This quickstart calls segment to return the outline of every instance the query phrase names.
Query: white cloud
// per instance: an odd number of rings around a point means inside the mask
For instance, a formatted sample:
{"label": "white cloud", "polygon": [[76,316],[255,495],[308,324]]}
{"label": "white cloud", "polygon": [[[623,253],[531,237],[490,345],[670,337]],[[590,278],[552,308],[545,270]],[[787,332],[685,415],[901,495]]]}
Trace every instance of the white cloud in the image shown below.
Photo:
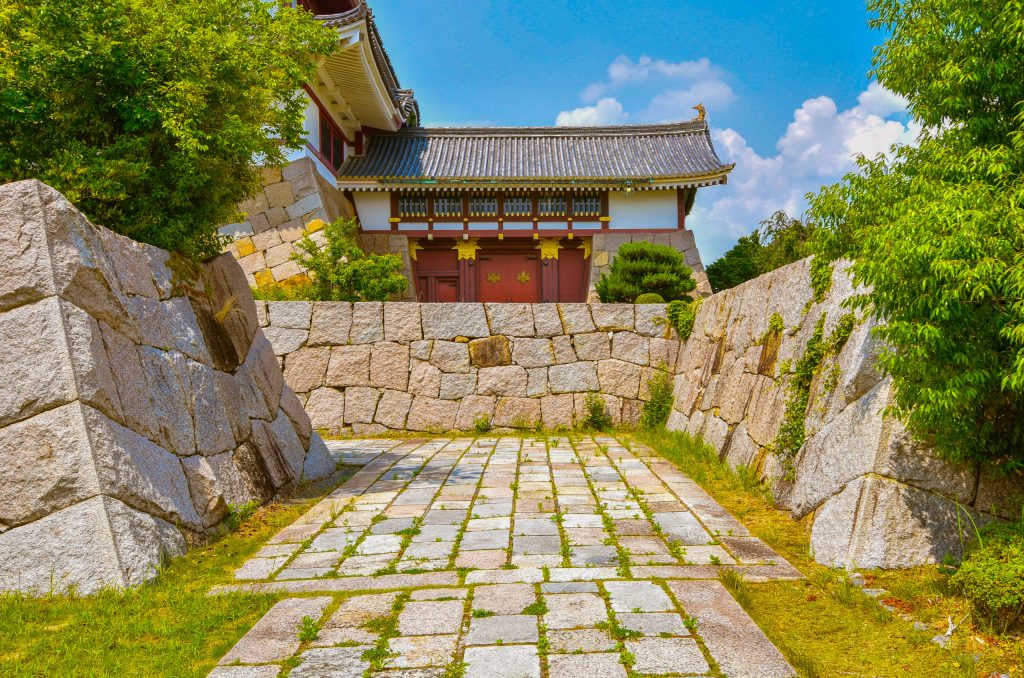
{"label": "white cloud", "polygon": [[888,153],[892,144],[912,144],[921,128],[915,122],[902,122],[906,101],[873,82],[852,108],[840,111],[832,99],[824,96],[807,100],[794,113],[793,119],[776,145],[777,154],[766,157],[757,154],[739,133],[731,129],[713,130],[713,137],[723,159],[737,164],[726,186],[702,191],[690,216],[689,226],[694,229],[705,264],[710,263],[731,246],[737,238],[750,232],[764,219],[779,209],[798,217],[806,208],[805,194],[835,181],[843,174],[855,168],[855,157],[860,154],[871,156]]}
{"label": "white cloud", "polygon": [[735,98],[732,88],[723,80],[725,73],[706,58],[689,61],[672,62],[643,55],[635,61],[622,54],[608,66],[606,80],[589,84],[582,92],[582,100],[589,105],[560,113],[557,118],[557,124],[590,125],[619,123],[630,117],[618,99],[610,96],[611,91],[640,86],[649,83],[663,83],[666,88],[651,99],[647,108],[633,117],[639,122],[660,122],[686,120],[695,116],[691,108],[699,102],[711,107],[728,106]]}
{"label": "white cloud", "polygon": [[564,111],[558,114],[556,121],[556,126],[597,126],[624,123],[628,117],[622,104],[612,97],[601,98],[595,105],[575,109],[571,111]]}
{"label": "white cloud", "polygon": [[727,84],[719,80],[706,80],[694,84],[688,88],[669,90],[655,96],[646,109],[640,116],[643,121],[656,123],[671,122],[690,119],[696,115],[693,108],[696,103],[703,103],[706,107],[717,108],[727,105],[735,99],[732,88]]}
{"label": "white cloud", "polygon": [[655,60],[645,54],[635,62],[625,55],[620,55],[607,67],[608,81],[590,84],[583,92],[584,101],[593,102],[610,89],[625,85],[645,82],[654,77],[693,81],[720,77],[721,70],[712,65],[709,59],[703,58],[692,61],[670,62],[663,60]]}

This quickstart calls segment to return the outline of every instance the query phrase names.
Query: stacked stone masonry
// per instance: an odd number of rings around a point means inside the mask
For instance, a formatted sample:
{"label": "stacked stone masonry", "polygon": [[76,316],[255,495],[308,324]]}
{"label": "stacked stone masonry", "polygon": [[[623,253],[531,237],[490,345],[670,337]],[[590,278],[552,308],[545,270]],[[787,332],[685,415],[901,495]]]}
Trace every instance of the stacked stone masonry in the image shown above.
{"label": "stacked stone masonry", "polygon": [[335,465],[292,390],[286,386],[272,349],[259,327],[256,309],[243,273],[229,254],[203,265],[199,281],[185,284],[172,271],[169,254],[92,225],[63,196],[36,180],[0,186],[0,370],[5,382],[0,400],[0,588],[45,593],[75,587],[79,593],[137,584],[151,577],[162,560],[215,533],[231,506],[264,501],[301,478],[318,478],[333,472]]}
{"label": "stacked stone masonry", "polygon": [[[976,521],[1019,517],[1024,493],[1024,477],[997,479],[981,471],[945,462],[914,441],[898,421],[881,414],[892,401],[892,382],[875,368],[881,345],[871,332],[876,321],[860,317],[842,351],[825,362],[814,381],[805,420],[806,440],[788,469],[771,450],[784,416],[792,367],[805,352],[821,316],[825,315],[824,336],[829,337],[849,310],[842,305],[855,291],[844,266],[835,270],[830,292],[817,303],[810,285],[809,260],[803,260],[706,299],[696,317],[693,333],[681,351],[670,428],[701,436],[734,466],[751,466],[774,486],[776,499],[797,518],[810,520],[812,550],[817,561],[834,566],[899,568],[934,562],[960,549],[963,542],[957,526],[969,524],[964,510]],[[778,313],[786,329],[770,341],[769,322]]]}
{"label": "stacked stone masonry", "polygon": [[322,224],[341,217],[352,217],[353,208],[339,190],[327,183],[316,170],[310,158],[304,158],[293,162],[281,169],[266,168],[262,170],[262,188],[254,197],[238,206],[245,218],[242,222],[227,225],[220,229],[221,233],[233,239],[226,250],[237,258],[250,286],[264,287],[270,285],[303,282],[307,280],[305,272],[290,256],[296,252],[295,243],[308,234],[317,243],[322,245]]}
{"label": "stacked stone masonry", "polygon": [[329,433],[380,434],[392,430],[432,431],[471,430],[483,420],[498,428],[572,427],[584,419],[586,394],[600,392],[615,423],[636,424],[648,395],[647,384],[659,369],[674,372],[680,342],[664,325],[665,305],[591,304],[455,304],[307,302],[268,302],[256,304],[262,326],[281,360],[286,379],[304,405],[316,429]]}

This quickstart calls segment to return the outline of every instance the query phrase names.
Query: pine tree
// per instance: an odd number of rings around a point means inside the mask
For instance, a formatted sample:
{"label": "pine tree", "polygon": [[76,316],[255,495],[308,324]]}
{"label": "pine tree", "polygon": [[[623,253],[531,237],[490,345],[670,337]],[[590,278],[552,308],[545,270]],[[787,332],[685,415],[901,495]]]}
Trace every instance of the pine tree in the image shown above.
{"label": "pine tree", "polygon": [[622,244],[613,260],[609,272],[602,275],[596,286],[597,293],[603,303],[634,303],[639,295],[652,293],[660,295],[666,302],[676,300],[687,299],[696,286],[691,269],[685,265],[684,256],[672,247],[641,242]]}

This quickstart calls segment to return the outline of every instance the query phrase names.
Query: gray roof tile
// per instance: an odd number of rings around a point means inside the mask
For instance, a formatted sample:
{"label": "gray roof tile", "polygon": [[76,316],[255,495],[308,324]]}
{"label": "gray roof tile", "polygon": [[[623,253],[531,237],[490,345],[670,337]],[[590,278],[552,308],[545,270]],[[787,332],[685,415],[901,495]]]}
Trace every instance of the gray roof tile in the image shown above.
{"label": "gray roof tile", "polygon": [[482,128],[415,128],[373,135],[363,156],[349,158],[339,170],[339,186],[364,180],[405,181],[444,180],[527,182],[559,182],[584,179],[597,181],[722,179],[734,167],[718,159],[705,121],[692,121],[674,124],[596,127]]}

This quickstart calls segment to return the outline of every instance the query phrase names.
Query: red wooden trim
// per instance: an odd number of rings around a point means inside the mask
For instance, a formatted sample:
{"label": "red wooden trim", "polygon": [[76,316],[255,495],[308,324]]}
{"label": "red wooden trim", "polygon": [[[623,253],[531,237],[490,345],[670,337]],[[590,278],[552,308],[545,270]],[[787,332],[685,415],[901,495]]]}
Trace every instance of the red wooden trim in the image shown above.
{"label": "red wooden trim", "polygon": [[355,133],[355,147],[354,154],[358,156],[364,155],[365,149],[365,135],[362,130],[357,130]]}
{"label": "red wooden trim", "polygon": [[[536,232],[542,237],[565,237],[571,232],[575,238],[586,237],[594,234],[610,232],[628,234],[651,234],[679,232],[684,229],[676,228],[648,229],[622,229],[582,228],[575,226],[571,229],[537,229],[523,230],[498,228],[480,229],[438,230],[399,230],[398,234],[410,237],[423,237],[428,233],[433,233],[435,237],[452,238],[460,239],[467,234],[470,238],[485,237],[496,237],[499,232],[504,234],[506,238],[532,238]],[[375,229],[364,229],[365,233],[372,234],[376,232],[389,234],[391,230]]]}
{"label": "red wooden trim", "polygon": [[[307,149],[315,155],[333,176],[337,177],[338,175],[329,159],[326,158],[320,151],[307,141],[306,145]],[[355,204],[353,200],[353,205]]]}
{"label": "red wooden trim", "polygon": [[347,136],[341,128],[334,120],[328,109],[322,103],[313,91],[308,84],[304,84],[303,88],[310,97],[320,112],[327,120],[329,124],[336,133],[341,136],[347,145],[353,145],[353,142]]}

